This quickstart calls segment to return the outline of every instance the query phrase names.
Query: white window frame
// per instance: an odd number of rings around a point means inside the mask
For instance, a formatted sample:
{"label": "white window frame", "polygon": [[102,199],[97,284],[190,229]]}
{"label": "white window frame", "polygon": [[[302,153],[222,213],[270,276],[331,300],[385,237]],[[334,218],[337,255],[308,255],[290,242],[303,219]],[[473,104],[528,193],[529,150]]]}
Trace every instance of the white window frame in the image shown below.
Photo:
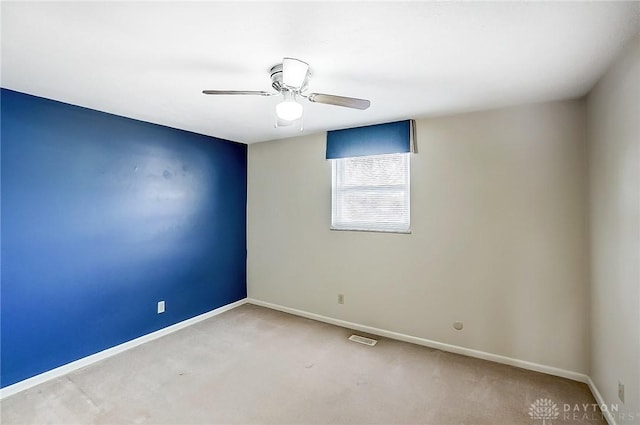
{"label": "white window frame", "polygon": [[[332,159],[332,197],[331,230],[363,231],[374,232],[399,233],[411,234],[410,223],[410,174],[411,153],[393,154],[394,155],[400,155],[404,158],[406,169],[406,181],[402,184],[347,186],[342,184],[340,176],[342,171],[341,167],[346,166],[347,162],[343,159]],[[350,191],[356,192],[361,191],[393,192],[397,193],[400,189],[404,194],[405,204],[404,209],[407,219],[397,223],[382,220],[378,222],[372,222],[369,220],[358,221],[352,220],[346,220],[341,213],[343,207],[340,203],[342,198],[341,194]],[[362,157],[368,160],[385,157],[388,155],[380,155],[376,156]]]}

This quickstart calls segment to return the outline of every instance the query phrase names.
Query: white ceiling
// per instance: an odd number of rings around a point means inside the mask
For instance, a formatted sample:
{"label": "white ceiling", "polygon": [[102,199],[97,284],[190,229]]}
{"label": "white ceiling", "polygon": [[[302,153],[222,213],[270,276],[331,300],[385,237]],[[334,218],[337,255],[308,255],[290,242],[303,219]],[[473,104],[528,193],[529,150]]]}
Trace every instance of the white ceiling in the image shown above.
{"label": "white ceiling", "polygon": [[172,127],[246,143],[283,138],[301,134],[295,128],[273,128],[275,97],[241,96],[204,96],[202,89],[270,90],[269,68],[286,56],[302,59],[312,66],[311,91],[371,99],[372,106],[365,111],[305,102],[304,133],[404,119],[432,116],[525,103],[580,97],[589,91],[627,40],[640,30],[640,2],[498,3],[476,2],[285,2],[123,2],[105,3],[83,2],[2,2],[2,87]]}

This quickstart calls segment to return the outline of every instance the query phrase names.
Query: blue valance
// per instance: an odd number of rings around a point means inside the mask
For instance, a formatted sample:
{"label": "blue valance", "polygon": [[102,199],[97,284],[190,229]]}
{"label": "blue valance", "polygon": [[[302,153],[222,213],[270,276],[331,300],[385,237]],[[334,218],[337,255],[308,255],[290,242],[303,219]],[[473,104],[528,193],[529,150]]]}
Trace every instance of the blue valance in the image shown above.
{"label": "blue valance", "polygon": [[398,153],[415,152],[413,140],[415,125],[413,119],[395,122],[341,130],[329,131],[327,135],[326,159],[333,159],[364,156]]}

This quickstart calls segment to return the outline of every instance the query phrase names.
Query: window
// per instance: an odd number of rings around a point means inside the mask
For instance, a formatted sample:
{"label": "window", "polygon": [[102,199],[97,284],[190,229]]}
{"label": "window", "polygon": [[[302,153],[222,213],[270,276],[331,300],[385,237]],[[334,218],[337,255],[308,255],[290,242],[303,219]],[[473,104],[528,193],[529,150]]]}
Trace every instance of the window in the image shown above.
{"label": "window", "polygon": [[410,203],[410,153],[397,153],[392,154],[335,159],[332,160],[332,219],[331,228],[339,230],[358,230],[408,233],[410,221],[409,207]]}

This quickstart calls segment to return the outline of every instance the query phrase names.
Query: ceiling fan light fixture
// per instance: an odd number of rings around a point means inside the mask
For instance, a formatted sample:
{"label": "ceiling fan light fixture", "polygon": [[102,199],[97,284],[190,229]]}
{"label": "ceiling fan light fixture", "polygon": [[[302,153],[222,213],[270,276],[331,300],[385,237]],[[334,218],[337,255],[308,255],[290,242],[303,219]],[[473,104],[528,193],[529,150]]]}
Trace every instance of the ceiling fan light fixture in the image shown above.
{"label": "ceiling fan light fixture", "polygon": [[286,121],[293,121],[298,119],[302,116],[303,112],[303,106],[300,104],[292,100],[286,100],[276,105],[276,113],[279,118]]}
{"label": "ceiling fan light fixture", "polygon": [[295,100],[295,94],[288,92],[284,92],[284,100],[276,105],[276,115],[282,120],[289,121],[293,121],[298,119],[302,117],[303,113],[303,106]]}
{"label": "ceiling fan light fixture", "polygon": [[306,62],[293,58],[284,58],[283,61],[282,76],[284,85],[293,88],[300,89],[304,84],[308,75],[309,66]]}

